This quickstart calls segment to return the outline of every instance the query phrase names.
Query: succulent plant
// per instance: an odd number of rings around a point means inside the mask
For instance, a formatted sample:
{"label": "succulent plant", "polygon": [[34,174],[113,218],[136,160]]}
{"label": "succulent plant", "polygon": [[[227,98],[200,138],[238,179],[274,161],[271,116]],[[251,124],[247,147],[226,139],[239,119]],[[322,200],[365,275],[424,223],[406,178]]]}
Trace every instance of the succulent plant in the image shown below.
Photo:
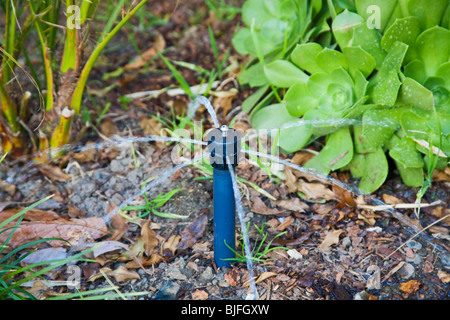
{"label": "succulent plant", "polygon": [[[251,120],[254,128],[280,128],[279,146],[288,152],[295,152],[322,136],[326,136],[324,145],[320,152],[305,165],[325,174],[338,169],[349,169],[356,178],[361,178],[358,189],[369,194],[379,188],[385,180],[389,172],[387,155],[392,158],[405,184],[416,187],[424,186],[424,173],[428,173],[428,183],[434,169],[447,166],[450,155],[450,8],[448,0],[413,0],[391,1],[355,0],[354,6],[342,1],[327,1],[332,17],[331,30],[335,43],[301,41],[296,43],[287,59],[274,59],[260,67],[268,86],[272,86],[272,92],[261,101],[251,114]],[[370,23],[373,7],[377,8],[380,20],[378,28],[374,28]],[[278,103],[270,105],[276,95],[274,88],[283,89]],[[257,90],[257,99],[263,98],[264,90]],[[332,4],[339,3],[341,9],[337,13]]]}

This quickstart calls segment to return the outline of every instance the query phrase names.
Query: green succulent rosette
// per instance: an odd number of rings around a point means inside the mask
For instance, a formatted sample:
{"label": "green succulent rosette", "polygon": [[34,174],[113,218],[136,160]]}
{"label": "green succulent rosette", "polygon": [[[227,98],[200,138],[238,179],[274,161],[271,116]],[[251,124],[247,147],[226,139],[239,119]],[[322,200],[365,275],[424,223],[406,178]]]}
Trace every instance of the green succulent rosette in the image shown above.
{"label": "green succulent rosette", "polygon": [[[321,24],[322,35],[333,36],[331,41],[325,42],[315,34],[315,38],[302,35],[296,43],[284,43],[283,48],[289,47],[289,56],[277,56],[264,51],[265,62],[255,67],[264,80],[263,86],[248,99],[251,103],[242,105],[243,110],[249,112],[254,104],[250,119],[254,128],[279,128],[278,142],[281,148],[288,152],[296,152],[324,135],[324,144],[319,153],[305,165],[325,175],[337,169],[350,170],[354,177],[360,178],[359,190],[370,194],[382,185],[388,174],[388,156],[392,159],[405,184],[415,187],[424,186],[425,171],[430,179],[433,169],[447,167],[450,154],[450,8],[449,0],[403,0],[399,1],[371,0],[337,1],[324,3],[322,9],[333,4],[337,7],[327,7],[333,13],[328,34],[326,23]],[[243,76],[252,79],[244,83],[256,83],[257,74],[246,69]],[[377,28],[373,23],[378,16]],[[277,97],[279,103],[271,104]]]}

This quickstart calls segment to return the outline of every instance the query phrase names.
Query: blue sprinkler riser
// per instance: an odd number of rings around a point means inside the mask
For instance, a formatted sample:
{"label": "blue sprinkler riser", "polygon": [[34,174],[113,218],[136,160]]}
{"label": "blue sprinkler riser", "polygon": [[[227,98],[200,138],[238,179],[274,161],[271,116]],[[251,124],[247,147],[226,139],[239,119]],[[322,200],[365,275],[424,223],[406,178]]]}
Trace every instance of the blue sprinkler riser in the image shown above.
{"label": "blue sprinkler riser", "polygon": [[213,191],[214,203],[214,260],[218,268],[219,267],[231,267],[232,261],[224,259],[235,258],[235,254],[230,248],[235,249],[235,200],[230,172],[231,171],[214,169],[213,174],[213,183],[214,193]]}
{"label": "blue sprinkler riser", "polygon": [[238,160],[240,141],[240,135],[236,130],[223,126],[219,129],[217,128],[211,131],[208,136],[208,148],[210,152],[210,158],[213,169],[213,183],[214,225],[214,261],[218,267],[230,267],[233,261],[228,260],[236,257],[233,251],[235,248],[235,201],[233,185],[231,174],[234,174],[234,170],[230,170],[229,166],[236,167]]}

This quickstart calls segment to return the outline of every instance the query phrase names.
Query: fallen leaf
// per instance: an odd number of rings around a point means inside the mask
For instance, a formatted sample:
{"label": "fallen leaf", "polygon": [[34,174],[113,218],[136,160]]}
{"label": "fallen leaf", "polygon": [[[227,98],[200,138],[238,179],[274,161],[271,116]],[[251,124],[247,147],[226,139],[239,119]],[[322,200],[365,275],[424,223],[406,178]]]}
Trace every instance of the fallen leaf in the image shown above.
{"label": "fallen leaf", "polygon": [[296,153],[295,153],[291,160],[292,163],[298,165],[302,165],[306,164],[309,160],[315,156],[312,152],[309,152],[301,151]]}
{"label": "fallen leaf", "polygon": [[155,231],[150,228],[151,221],[147,220],[144,224],[141,229],[141,237],[144,241],[144,247],[145,253],[148,257],[149,256],[151,255],[153,250],[158,244],[158,240],[157,240]]}
{"label": "fallen leaf", "polygon": [[[114,214],[111,219],[111,225],[113,230],[113,234],[110,239],[111,240],[120,240],[123,236],[128,230],[128,223],[127,225],[128,220],[126,218],[119,214]],[[117,205],[110,203],[108,212],[111,212],[117,208]]]}
{"label": "fallen leaf", "polygon": [[173,256],[175,253],[177,249],[179,243],[181,239],[181,236],[177,235],[171,235],[167,240],[162,246],[162,252],[164,256]]}
{"label": "fallen leaf", "polygon": [[297,212],[301,212],[302,213],[309,209],[309,205],[304,202],[300,201],[300,199],[298,198],[293,198],[295,199],[286,200],[282,200],[276,203],[277,205],[278,206],[284,209]]}
{"label": "fallen leaf", "polygon": [[402,203],[402,200],[394,196],[387,194],[383,194],[382,197],[384,202],[387,204],[393,205],[394,204],[398,204]]}
{"label": "fallen leaf", "polygon": [[[257,284],[271,277],[276,276],[277,276],[277,273],[267,271],[269,272],[264,272],[259,276],[255,282],[255,284]],[[248,279],[244,284],[243,287],[248,287],[250,283]]]}
{"label": "fallen leaf", "polygon": [[117,125],[113,122],[111,118],[106,118],[100,122],[100,131],[104,136],[109,137],[110,137],[118,133],[119,130]]}
{"label": "fallen leaf", "polygon": [[[16,229],[13,234],[8,243],[8,247],[13,249],[23,244],[34,240],[46,238],[60,238],[68,241],[73,244],[83,237],[87,238],[96,239],[100,238],[108,234],[107,228],[102,218],[98,217],[92,217],[80,219],[75,219],[65,220],[67,219],[57,218],[52,220],[30,221],[22,221],[19,228]],[[14,221],[4,226],[5,232],[0,233],[0,242],[5,242],[11,231],[9,228],[15,225]],[[48,242],[52,246],[58,247],[59,246],[67,245],[67,243],[61,241],[53,240]]]}
{"label": "fallen leaf", "polygon": [[86,146],[86,150],[80,152],[74,153],[71,155],[76,161],[84,163],[91,162],[95,161],[97,153],[97,148],[94,147],[96,143],[92,142],[88,142],[85,146]]}
{"label": "fallen leaf", "polygon": [[409,296],[410,295],[415,293],[419,288],[421,284],[418,280],[410,280],[410,281],[402,283],[399,288],[399,289],[407,295]]}
{"label": "fallen leaf", "polygon": [[184,228],[181,232],[181,239],[178,245],[178,250],[184,250],[190,248],[194,245],[196,241],[202,237],[206,228],[208,221],[208,214],[200,214],[192,223]]}
{"label": "fallen leaf", "polygon": [[40,249],[32,252],[24,258],[21,262],[27,264],[32,264],[53,260],[64,259],[67,257],[67,253],[66,249],[58,247],[54,248],[50,248]]}
{"label": "fallen leaf", "polygon": [[352,193],[342,188],[335,185],[332,185],[332,190],[336,196],[338,201],[347,206],[352,208],[356,207],[356,203],[354,199],[353,198]]}
{"label": "fallen leaf", "polygon": [[39,171],[51,180],[57,181],[60,182],[66,182],[70,180],[71,176],[63,172],[62,169],[57,166],[52,165],[48,164],[41,164],[37,166],[37,167]]}
{"label": "fallen leaf", "polygon": [[5,181],[0,179],[0,190],[6,192],[12,196],[14,195],[17,189],[17,187],[16,186]]}
{"label": "fallen leaf", "polygon": [[[50,221],[55,220],[61,218],[58,214],[53,211],[47,211],[34,208],[29,210],[24,214],[23,219],[23,220],[28,221]],[[0,212],[0,223],[1,223],[15,215],[19,212],[23,210],[25,208],[16,208],[14,209],[10,209]]]}
{"label": "fallen leaf", "polygon": [[224,278],[228,284],[229,284],[234,287],[235,286],[237,285],[240,279],[240,275],[238,270],[236,269],[230,269],[226,274],[225,272]]}
{"label": "fallen leaf", "polygon": [[276,215],[280,213],[282,213],[283,212],[273,208],[272,209],[268,208],[267,207],[261,199],[260,197],[254,196],[252,197],[253,203],[251,209],[254,213],[256,213],[264,215]]}
{"label": "fallen leaf", "polygon": [[101,255],[122,250],[129,250],[128,246],[127,245],[117,241],[101,241],[103,242],[98,242],[89,244],[88,246],[90,247],[94,247],[93,251],[93,256],[96,258]]}
{"label": "fallen leaf", "polygon": [[127,269],[123,266],[120,266],[109,275],[111,275],[119,282],[123,282],[129,280],[137,279],[138,281],[140,278],[140,277],[138,273],[134,271],[131,271]]}
{"label": "fallen leaf", "polygon": [[207,292],[203,290],[196,289],[192,294],[192,299],[195,300],[207,300],[209,296]]}
{"label": "fallen leaf", "polygon": [[162,257],[157,253],[153,253],[149,258],[143,257],[134,258],[134,259],[130,261],[125,264],[125,267],[129,269],[135,269],[144,267],[148,267],[159,263],[165,259]]}
{"label": "fallen leaf", "polygon": [[283,231],[290,225],[294,222],[294,218],[291,216],[289,216],[285,218],[282,223],[279,224],[276,228],[277,231]]}
{"label": "fallen leaf", "polygon": [[286,176],[285,183],[289,190],[289,193],[295,193],[297,190],[297,186],[296,181],[297,183],[297,178],[293,173],[291,168],[287,167],[285,167],[284,172]]}
{"label": "fallen leaf", "polygon": [[214,109],[217,111],[221,107],[223,112],[223,117],[225,118],[227,114],[232,107],[232,101],[237,98],[238,94],[238,91],[234,88],[227,91],[211,91],[210,94],[216,97],[213,102]]}
{"label": "fallen leaf", "polygon": [[324,249],[329,247],[339,242],[339,235],[346,231],[343,230],[335,230],[326,235],[325,239],[322,242],[318,247],[320,249]]}
{"label": "fallen leaf", "polygon": [[92,275],[88,278],[87,282],[92,282],[102,277],[106,276],[110,276],[114,277],[117,282],[122,282],[135,279],[139,280],[140,278],[139,274],[137,272],[128,270],[123,266],[119,266],[118,268],[113,271],[113,270],[107,267],[101,268],[98,273]]}
{"label": "fallen leaf", "polygon": [[75,206],[70,204],[68,206],[68,214],[70,218],[81,218],[86,216],[86,212],[81,210]]}
{"label": "fallen leaf", "polygon": [[[440,223],[441,223],[446,226],[450,226],[450,209],[448,209],[441,207],[433,207],[431,211],[431,215],[437,219],[442,219]],[[446,216],[447,216],[447,218],[443,218]]]}
{"label": "fallen leaf", "polygon": [[301,191],[308,198],[306,199],[314,200],[323,199],[328,200],[332,200],[337,199],[335,195],[328,187],[323,184],[319,183],[310,183],[302,181],[302,182],[297,183],[298,192],[299,191]]}
{"label": "fallen leaf", "polygon": [[125,69],[128,70],[134,70],[142,68],[144,66],[154,57],[165,48],[166,44],[164,37],[160,34],[158,34],[155,39],[155,42],[153,46],[145,51],[131,62],[126,65],[125,64]]}

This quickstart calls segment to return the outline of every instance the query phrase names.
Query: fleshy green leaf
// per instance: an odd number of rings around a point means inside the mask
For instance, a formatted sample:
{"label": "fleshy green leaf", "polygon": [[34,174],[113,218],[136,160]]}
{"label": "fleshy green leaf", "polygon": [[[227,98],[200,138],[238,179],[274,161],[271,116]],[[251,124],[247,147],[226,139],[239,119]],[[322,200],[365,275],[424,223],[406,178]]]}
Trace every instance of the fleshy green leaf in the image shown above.
{"label": "fleshy green leaf", "polygon": [[415,47],[421,60],[423,61],[425,68],[426,74],[429,76],[434,76],[440,65],[449,61],[450,51],[450,30],[437,26],[436,26],[423,32],[417,39]]}
{"label": "fleshy green leaf", "polygon": [[[274,104],[263,108],[255,113],[251,118],[252,126],[256,129],[280,129],[280,134],[279,141],[280,147],[288,152],[294,152],[299,150],[307,143],[311,136],[311,124],[293,125],[300,119],[293,117],[287,112],[285,104]],[[281,129],[284,126],[288,126],[288,124],[292,126],[285,129]]]}
{"label": "fleshy green leaf", "polygon": [[313,169],[324,174],[328,174],[332,170],[336,170],[349,164],[353,157],[353,143],[349,128],[343,128],[331,134],[327,137],[327,142],[324,148],[316,156],[306,163],[305,167]]}
{"label": "fleshy green leaf", "polygon": [[409,78],[405,78],[402,84],[399,95],[399,101],[405,104],[417,107],[422,109],[428,112],[433,112],[434,108],[434,102],[433,93],[429,90],[413,79]]}
{"label": "fleshy green leaf", "polygon": [[388,173],[388,164],[387,159],[384,152],[382,148],[378,148],[376,152],[370,153],[364,155],[365,159],[364,173],[359,184],[359,189],[362,193],[369,194],[373,192],[379,188],[383,184],[387,177]]}
{"label": "fleshy green leaf", "polygon": [[322,51],[322,47],[319,43],[312,42],[311,43],[297,44],[291,55],[291,59],[297,66],[311,74],[321,72],[325,72],[319,66],[316,61],[315,58],[318,53]]}
{"label": "fleshy green leaf", "polygon": [[318,100],[316,97],[312,96],[308,89],[307,85],[302,83],[298,83],[290,87],[286,94],[284,98],[288,112],[295,117],[303,116],[307,111],[317,107],[318,105]]}
{"label": "fleshy green leaf", "polygon": [[396,161],[394,161],[404,184],[411,187],[420,187],[423,185],[424,181],[424,172],[423,168],[418,168],[406,167],[400,163]]}
{"label": "fleshy green leaf", "polygon": [[316,55],[315,59],[317,64],[320,68],[326,72],[330,73],[334,70],[341,68],[347,68],[347,62],[346,58],[344,54],[336,50],[333,50],[326,48],[320,52]]}
{"label": "fleshy green leaf", "polygon": [[259,62],[249,67],[242,72],[239,77],[239,80],[241,84],[247,84],[251,87],[256,87],[263,86],[267,84],[268,84],[268,80],[266,79],[262,65]]}
{"label": "fleshy green leaf", "polygon": [[430,28],[439,24],[448,6],[448,0],[410,0],[406,2],[409,15],[418,17],[421,23],[424,30]]}
{"label": "fleshy green leaf", "polygon": [[414,45],[415,41],[421,32],[421,28],[419,20],[415,17],[405,17],[407,18],[398,19],[386,30],[381,41],[382,47],[387,51],[389,51],[394,43],[398,41],[402,42],[410,46]]}
{"label": "fleshy green leaf", "polygon": [[413,140],[407,137],[400,139],[394,135],[390,143],[390,148],[389,153],[391,157],[397,162],[405,167],[416,168],[423,168],[424,164],[423,160],[419,152],[417,151],[416,144]]}
{"label": "fleshy green leaf", "polygon": [[373,147],[372,151],[373,150],[384,145],[391,137],[394,133],[400,126],[400,117],[405,109],[403,108],[397,108],[393,109],[384,109],[370,110],[365,112],[363,116],[363,130],[362,135],[364,140]]}
{"label": "fleshy green leaf", "polygon": [[288,88],[293,85],[297,83],[304,83],[308,80],[308,76],[301,70],[289,61],[283,60],[276,60],[264,66],[264,73],[269,82],[273,85],[277,87],[284,88]]}
{"label": "fleshy green leaf", "polygon": [[342,50],[346,58],[350,73],[354,75],[357,70],[361,71],[364,76],[367,77],[372,73],[376,66],[376,62],[374,58],[360,47],[347,47]]}

